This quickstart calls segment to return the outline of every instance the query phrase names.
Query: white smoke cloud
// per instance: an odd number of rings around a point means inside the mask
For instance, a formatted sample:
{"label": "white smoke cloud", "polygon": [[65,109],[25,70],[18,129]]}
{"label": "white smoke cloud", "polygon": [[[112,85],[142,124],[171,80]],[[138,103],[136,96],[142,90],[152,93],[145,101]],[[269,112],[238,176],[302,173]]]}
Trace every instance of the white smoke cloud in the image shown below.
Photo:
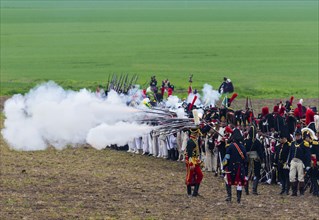
{"label": "white smoke cloud", "polygon": [[220,94],[217,90],[213,90],[213,88],[212,86],[208,84],[204,84],[204,88],[202,89],[203,95],[203,100],[204,106],[210,106],[215,107],[215,104],[219,99],[221,95]]}
{"label": "white smoke cloud", "polygon": [[184,109],[185,108],[178,108],[175,112],[178,118],[187,118],[187,115]]}
{"label": "white smoke cloud", "polygon": [[[5,117],[4,128],[0,131],[6,141],[12,149],[29,151],[32,150],[44,150],[50,145],[58,149],[62,149],[69,145],[75,146],[88,143],[97,149],[105,148],[107,145],[116,144],[120,146],[125,145],[128,141],[140,136],[151,131],[154,127],[135,123],[145,117],[154,117],[145,112],[149,110],[143,103],[144,96],[142,91],[137,87],[129,91],[129,95],[119,95],[114,91],[110,91],[105,99],[86,89],[78,91],[65,90],[54,82],[50,82],[42,84],[32,89],[25,95],[18,94],[9,99],[5,102],[4,111]],[[180,99],[176,96],[169,96],[165,106],[174,109],[179,118],[185,118],[186,116],[183,108],[180,108]],[[213,105],[219,98],[218,92],[213,90],[211,86],[205,85],[203,91],[203,96],[208,105]],[[127,106],[127,103],[133,101],[137,104],[140,103],[139,109],[134,108]],[[188,98],[188,102],[192,102],[195,94],[191,94]],[[199,93],[198,98],[194,105],[200,105],[201,102]]]}
{"label": "white smoke cloud", "polygon": [[165,105],[167,108],[171,108],[175,109],[179,107],[181,103],[179,103],[180,101],[180,99],[176,96],[171,95],[171,97],[170,95],[165,103]]}
{"label": "white smoke cloud", "polygon": [[149,133],[152,129],[152,127],[145,125],[141,125],[133,123],[118,122],[114,125],[102,124],[96,127],[91,129],[88,134],[86,140],[90,145],[99,150],[104,148],[108,145],[110,145],[116,143],[120,146],[122,146],[128,143],[128,140],[132,140],[133,138],[137,138],[143,136],[141,135]]}
{"label": "white smoke cloud", "polygon": [[[65,90],[53,82],[48,82],[30,90],[26,95],[15,95],[6,101],[4,108],[5,117],[4,128],[1,132],[4,138],[13,149],[20,150],[41,150],[46,149],[49,144],[58,149],[62,149],[68,145],[74,145],[86,143],[87,136],[90,130],[104,123],[110,126],[114,125],[120,121],[133,121],[141,117],[141,113],[136,109],[126,106],[126,100],[113,91],[110,91],[106,99],[102,99],[98,97],[90,91],[83,89],[78,92]],[[132,125],[138,129],[139,125]]]}
{"label": "white smoke cloud", "polygon": [[198,94],[190,93],[187,99],[187,103],[192,103],[193,100],[196,95],[197,97],[197,98],[194,104],[194,105],[199,106],[210,106],[214,107],[216,102],[218,101],[221,95],[220,94],[217,90],[214,90],[212,86],[208,84],[204,84],[204,86],[202,90],[203,94],[202,98],[200,94]]}

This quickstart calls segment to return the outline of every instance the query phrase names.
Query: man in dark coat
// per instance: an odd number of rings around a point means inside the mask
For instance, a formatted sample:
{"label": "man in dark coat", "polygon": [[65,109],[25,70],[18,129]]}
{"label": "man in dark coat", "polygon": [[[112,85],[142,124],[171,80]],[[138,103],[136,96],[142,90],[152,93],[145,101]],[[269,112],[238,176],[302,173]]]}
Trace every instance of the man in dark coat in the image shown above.
{"label": "man in dark coat", "polygon": [[[265,156],[262,143],[256,137],[256,127],[251,125],[248,135],[247,139],[244,142],[248,158],[248,177],[249,177],[251,173],[253,177],[253,186],[252,190],[254,195],[258,195],[258,194],[257,190],[259,181],[261,177],[261,169],[265,167],[264,166]],[[249,194],[248,187],[248,182],[245,188],[246,194]]]}
{"label": "man in dark coat", "polygon": [[231,81],[231,80],[226,77],[224,77],[223,80],[224,80],[222,84],[220,86],[218,90],[220,94],[230,93],[234,92],[234,87]]}
{"label": "man in dark coat", "polygon": [[231,186],[233,185],[237,186],[237,202],[240,203],[241,199],[242,191],[242,187],[246,184],[247,180],[246,175],[247,156],[245,148],[242,143],[243,138],[239,130],[235,129],[232,133],[230,139],[231,143],[226,149],[226,154],[223,161],[223,165],[225,170],[226,175],[225,176],[227,196],[226,201],[231,202]]}
{"label": "man in dark coat", "polygon": [[278,174],[281,182],[281,186],[282,188],[280,194],[281,195],[285,193],[288,195],[290,186],[289,181],[289,172],[288,159],[290,144],[288,141],[289,137],[289,132],[287,127],[285,127],[281,130],[280,135],[280,144],[276,149],[275,156],[274,161],[275,159],[275,166],[278,166]]}
{"label": "man in dark coat", "polygon": [[[289,160],[290,170],[289,175],[290,181],[292,188],[292,196],[297,196],[297,191],[298,183],[299,181],[299,185],[300,195],[304,195],[304,169],[305,167],[308,172],[310,168],[311,155],[310,154],[310,146],[309,142],[303,140],[301,136],[302,134],[301,130],[300,128],[296,130],[295,134],[295,138],[296,140],[291,143],[291,145],[289,153]],[[297,182],[296,180],[296,176],[298,176],[298,180]]]}

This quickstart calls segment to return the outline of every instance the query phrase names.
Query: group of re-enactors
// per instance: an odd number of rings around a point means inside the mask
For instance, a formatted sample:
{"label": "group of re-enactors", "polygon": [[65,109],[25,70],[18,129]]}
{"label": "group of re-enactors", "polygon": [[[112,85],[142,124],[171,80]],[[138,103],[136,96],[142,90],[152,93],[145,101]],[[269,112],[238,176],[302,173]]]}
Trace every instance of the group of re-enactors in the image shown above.
{"label": "group of re-enactors", "polygon": [[[305,182],[305,176],[307,175],[311,193],[315,196],[319,195],[318,190],[319,144],[319,131],[313,132],[309,129],[302,132],[303,125],[301,123],[297,125],[296,129],[291,135],[286,125],[282,129],[279,133],[274,130],[268,133],[269,137],[262,133],[258,126],[250,125],[244,127],[240,125],[227,124],[226,118],[221,117],[220,121],[213,120],[209,126],[203,125],[195,127],[191,129],[185,129],[169,135],[152,133],[134,139],[128,143],[129,148],[128,152],[142,153],[156,157],[185,162],[186,168],[186,177],[185,181],[187,190],[187,195],[194,197],[198,196],[201,182],[203,178],[203,172],[213,172],[216,176],[220,176],[225,179],[227,196],[226,201],[232,202],[232,186],[236,187],[237,203],[241,202],[242,193],[243,189],[248,196],[249,192],[249,183],[252,183],[252,195],[258,195],[258,185],[262,178],[261,174],[265,172],[265,164],[271,164],[271,169],[275,183],[280,183],[281,187],[280,195],[288,195],[291,189],[291,196],[304,195],[306,187]],[[267,152],[271,155],[267,157]],[[275,138],[277,134],[279,138]]]}
{"label": "group of re-enactors", "polygon": [[[145,154],[156,157],[185,162],[186,168],[186,177],[185,181],[188,196],[193,197],[199,196],[199,188],[205,172],[213,172],[216,177],[220,176],[224,179],[227,193],[226,202],[232,202],[232,186],[236,187],[237,204],[241,202],[242,193],[243,189],[248,196],[250,192],[248,183],[252,183],[252,195],[259,195],[258,186],[261,181],[269,183],[279,183],[281,187],[280,195],[289,195],[291,190],[291,196],[303,195],[308,186],[313,196],[319,196],[318,178],[319,174],[319,129],[314,118],[319,116],[316,108],[306,108],[299,103],[294,111],[292,105],[292,99],[289,106],[275,105],[272,114],[267,107],[263,107],[259,118],[252,118],[251,111],[240,113],[248,116],[245,122],[236,120],[237,112],[228,107],[232,104],[228,101],[227,107],[206,109],[203,117],[206,122],[192,128],[182,129],[174,133],[168,134],[154,133],[146,134],[139,138],[135,138],[128,143],[128,152]],[[231,81],[226,78],[220,88],[221,90]]]}

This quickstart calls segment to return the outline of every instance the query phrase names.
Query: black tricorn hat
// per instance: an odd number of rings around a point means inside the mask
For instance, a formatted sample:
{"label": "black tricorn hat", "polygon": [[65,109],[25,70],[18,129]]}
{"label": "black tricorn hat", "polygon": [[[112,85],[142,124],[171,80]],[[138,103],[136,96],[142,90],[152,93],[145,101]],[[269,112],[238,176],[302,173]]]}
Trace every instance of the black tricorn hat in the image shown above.
{"label": "black tricorn hat", "polygon": [[301,135],[302,133],[301,129],[299,128],[297,128],[296,132],[295,130],[295,135]]}
{"label": "black tricorn hat", "polygon": [[231,137],[230,138],[231,141],[239,142],[243,142],[244,140],[244,139],[239,129],[235,129],[232,133]]}
{"label": "black tricorn hat", "polygon": [[317,110],[317,108],[318,107],[314,106],[309,108],[315,113],[319,112]]}
{"label": "black tricorn hat", "polygon": [[303,134],[303,139],[308,138],[306,137],[312,138],[310,132],[309,131],[305,131]]}

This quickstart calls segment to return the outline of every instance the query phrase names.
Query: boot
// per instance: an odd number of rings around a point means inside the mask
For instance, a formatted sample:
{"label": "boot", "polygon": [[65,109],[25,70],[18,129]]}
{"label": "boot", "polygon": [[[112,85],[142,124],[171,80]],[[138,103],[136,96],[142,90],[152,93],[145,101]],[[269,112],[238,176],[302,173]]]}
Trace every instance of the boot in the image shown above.
{"label": "boot", "polygon": [[171,149],[171,153],[170,160],[175,160],[175,150],[173,149]]}
{"label": "boot", "polygon": [[191,196],[192,192],[191,193],[192,190],[190,185],[187,185],[187,192],[188,196]]}
{"label": "boot", "polygon": [[252,188],[253,192],[251,192],[255,195],[258,195],[257,189],[258,187],[259,179],[257,178],[255,178],[253,182],[253,187]]}
{"label": "boot", "polygon": [[249,195],[249,181],[247,181],[247,184],[245,186],[245,191],[246,195]]}
{"label": "boot", "polygon": [[289,195],[290,186],[290,182],[288,180],[286,188],[286,195]]}
{"label": "boot", "polygon": [[174,161],[178,161],[176,160],[180,157],[179,156],[177,149],[174,149]]}
{"label": "boot", "polygon": [[300,195],[304,195],[304,182],[299,182],[299,187]]}
{"label": "boot", "polygon": [[200,184],[195,184],[195,189],[194,187],[193,195],[191,196],[195,197],[199,195],[198,193]]}
{"label": "boot", "polygon": [[242,190],[237,190],[237,203],[240,203],[241,200]]}
{"label": "boot", "polygon": [[285,186],[282,185],[282,188],[280,193],[278,194],[283,195],[286,191],[286,190]]}
{"label": "boot", "polygon": [[171,150],[168,150],[167,158],[165,159],[170,160],[171,158]]}
{"label": "boot", "polygon": [[227,202],[231,202],[232,193],[231,188],[231,186],[227,184],[226,186],[227,196],[226,200]]}
{"label": "boot", "polygon": [[312,192],[314,196],[319,196],[319,191],[318,184],[316,179],[312,179],[313,192]]}
{"label": "boot", "polygon": [[290,196],[297,196],[297,186],[298,182],[291,182],[292,190],[292,195]]}

